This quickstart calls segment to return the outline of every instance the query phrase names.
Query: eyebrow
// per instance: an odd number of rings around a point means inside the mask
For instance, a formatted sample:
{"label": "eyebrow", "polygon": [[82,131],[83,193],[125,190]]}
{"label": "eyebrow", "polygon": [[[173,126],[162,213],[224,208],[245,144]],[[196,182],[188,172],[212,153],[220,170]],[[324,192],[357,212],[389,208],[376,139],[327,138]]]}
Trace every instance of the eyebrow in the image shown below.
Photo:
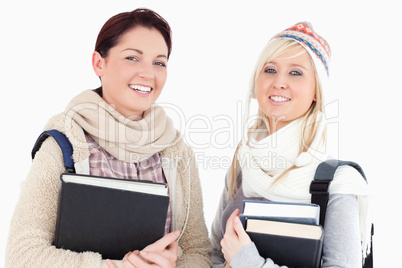
{"label": "eyebrow", "polygon": [[[143,51],[142,51],[138,49],[132,48],[127,48],[123,50],[122,51],[122,52],[126,51],[130,51],[131,50],[136,52],[142,55],[143,55]],[[165,55],[162,54],[158,55],[155,57],[160,58],[166,58],[167,60],[167,56]]]}
{"label": "eyebrow", "polygon": [[[306,66],[298,64],[293,64],[293,63],[289,65],[292,67],[298,67],[302,68],[306,70],[308,70],[308,68],[306,68]],[[266,64],[264,65],[268,64],[273,63],[271,64],[276,64],[278,63],[274,60],[273,60],[269,62],[264,63]]]}

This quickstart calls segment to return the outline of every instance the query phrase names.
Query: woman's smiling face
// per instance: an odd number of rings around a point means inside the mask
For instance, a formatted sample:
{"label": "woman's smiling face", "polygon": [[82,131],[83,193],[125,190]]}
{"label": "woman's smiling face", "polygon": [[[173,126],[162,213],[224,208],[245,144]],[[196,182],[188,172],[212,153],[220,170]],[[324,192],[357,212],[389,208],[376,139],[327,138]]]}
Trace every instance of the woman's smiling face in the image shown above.
{"label": "woman's smiling face", "polygon": [[301,46],[297,46],[282,54],[270,62],[267,62],[263,67],[257,79],[256,92],[257,100],[260,108],[269,119],[271,133],[277,131],[285,125],[305,114],[316,99],[316,87],[315,72],[309,55],[305,49]]}
{"label": "woman's smiling face", "polygon": [[167,77],[168,48],[162,35],[157,29],[138,26],[128,31],[121,36],[119,41],[116,46],[112,47],[104,59],[98,52],[94,52],[92,62],[95,72],[100,78],[102,82],[102,89],[103,99],[109,104],[115,107],[116,110],[127,118],[135,120],[141,118],[144,111],[149,109],[159,96],[165,84]]}

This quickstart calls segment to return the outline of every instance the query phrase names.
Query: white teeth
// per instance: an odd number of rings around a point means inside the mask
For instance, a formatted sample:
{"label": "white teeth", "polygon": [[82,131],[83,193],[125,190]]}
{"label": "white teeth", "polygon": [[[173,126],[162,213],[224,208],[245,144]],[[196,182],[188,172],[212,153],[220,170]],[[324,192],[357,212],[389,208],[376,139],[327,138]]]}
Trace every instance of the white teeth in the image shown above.
{"label": "white teeth", "polygon": [[138,85],[129,85],[130,88],[138,91],[142,93],[146,93],[150,92],[152,88],[150,87]]}
{"label": "white teeth", "polygon": [[284,97],[278,96],[270,96],[269,98],[276,102],[282,102],[290,100],[290,99]]}

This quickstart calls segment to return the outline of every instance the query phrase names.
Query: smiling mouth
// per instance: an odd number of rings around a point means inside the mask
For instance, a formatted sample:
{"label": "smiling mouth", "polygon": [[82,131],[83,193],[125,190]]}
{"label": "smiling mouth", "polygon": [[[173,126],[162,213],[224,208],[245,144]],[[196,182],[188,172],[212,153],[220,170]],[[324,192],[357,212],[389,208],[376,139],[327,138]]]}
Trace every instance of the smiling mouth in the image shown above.
{"label": "smiling mouth", "polygon": [[129,85],[130,88],[140,93],[145,94],[151,92],[152,88],[147,86],[137,85]]}
{"label": "smiling mouth", "polygon": [[292,99],[281,96],[271,96],[268,98],[275,102],[281,103],[283,102],[287,102],[291,100]]}

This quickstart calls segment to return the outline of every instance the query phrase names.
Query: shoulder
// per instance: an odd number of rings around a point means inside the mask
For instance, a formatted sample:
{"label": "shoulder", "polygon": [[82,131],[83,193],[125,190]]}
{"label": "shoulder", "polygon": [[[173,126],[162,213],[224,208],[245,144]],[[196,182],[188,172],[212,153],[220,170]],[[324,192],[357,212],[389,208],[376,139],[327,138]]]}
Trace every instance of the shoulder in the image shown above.
{"label": "shoulder", "polygon": [[160,152],[161,155],[175,160],[192,159],[194,158],[194,152],[192,148],[185,142],[183,137],[179,131],[176,131],[176,137],[172,143],[166,148]]}
{"label": "shoulder", "polygon": [[370,190],[368,184],[362,174],[354,168],[350,166],[346,165],[347,166],[340,166],[336,171],[334,175],[334,179],[331,183],[330,194],[344,194],[365,195],[370,195]]}
{"label": "shoulder", "polygon": [[60,113],[50,118],[44,128],[44,130],[48,130],[55,129],[65,134],[69,140],[73,147],[73,158],[75,162],[78,162],[88,157],[89,157],[89,146],[86,140],[84,131],[73,119],[64,113]]}
{"label": "shoulder", "polygon": [[348,177],[359,178],[364,179],[360,173],[354,167],[347,165],[343,165],[345,166],[339,166],[336,171],[334,175],[334,177]]}

